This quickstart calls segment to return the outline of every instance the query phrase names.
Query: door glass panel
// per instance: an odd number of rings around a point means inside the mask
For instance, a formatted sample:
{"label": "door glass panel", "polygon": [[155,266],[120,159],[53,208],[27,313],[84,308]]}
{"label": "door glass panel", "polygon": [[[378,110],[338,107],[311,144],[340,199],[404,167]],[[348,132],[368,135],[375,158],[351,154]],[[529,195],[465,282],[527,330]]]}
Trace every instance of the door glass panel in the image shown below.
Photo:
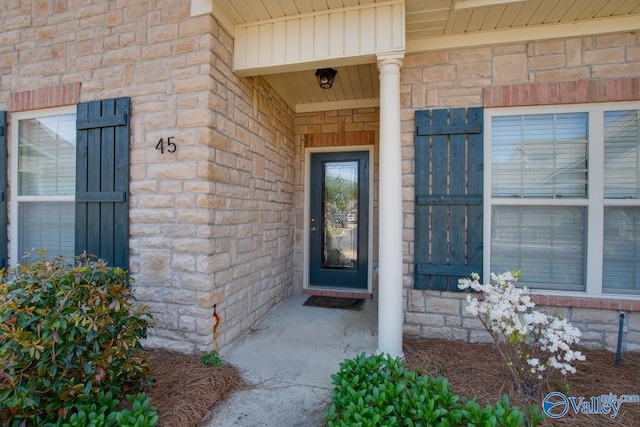
{"label": "door glass panel", "polygon": [[332,162],[323,162],[323,198],[322,203],[323,217],[322,268],[353,269],[357,267],[358,253],[358,161],[341,161]]}

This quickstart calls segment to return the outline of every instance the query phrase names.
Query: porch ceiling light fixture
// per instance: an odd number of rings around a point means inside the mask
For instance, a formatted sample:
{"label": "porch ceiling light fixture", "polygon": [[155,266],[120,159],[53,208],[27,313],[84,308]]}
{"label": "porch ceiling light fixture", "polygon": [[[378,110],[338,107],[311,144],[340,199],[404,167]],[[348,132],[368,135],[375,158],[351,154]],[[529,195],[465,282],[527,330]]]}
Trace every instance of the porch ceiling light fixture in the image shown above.
{"label": "porch ceiling light fixture", "polygon": [[319,85],[322,89],[329,89],[332,87],[337,71],[332,68],[324,68],[320,69],[317,69],[315,75],[317,78]]}

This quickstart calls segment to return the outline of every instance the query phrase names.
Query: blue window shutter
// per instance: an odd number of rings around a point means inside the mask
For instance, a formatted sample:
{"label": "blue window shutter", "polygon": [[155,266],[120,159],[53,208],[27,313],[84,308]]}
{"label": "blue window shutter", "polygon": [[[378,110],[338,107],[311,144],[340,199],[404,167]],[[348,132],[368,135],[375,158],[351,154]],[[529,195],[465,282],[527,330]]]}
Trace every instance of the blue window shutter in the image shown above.
{"label": "blue window shutter", "polygon": [[129,215],[128,211],[129,177],[129,135],[130,97],[87,102],[78,104],[77,109],[76,203],[75,252],[79,254],[85,252],[103,259],[111,266],[128,269]]}
{"label": "blue window shutter", "polygon": [[7,162],[6,111],[0,111],[0,165],[2,168],[2,173],[0,173],[0,268],[7,268],[8,247],[7,224],[7,214],[8,216],[6,198],[7,186],[7,176],[8,166]]}
{"label": "blue window shutter", "polygon": [[414,286],[418,289],[458,291],[457,280],[474,272],[482,274],[482,210],[483,176],[482,172],[483,156],[483,108],[466,108],[426,110],[416,112],[415,157],[415,242],[414,260],[415,264]]}

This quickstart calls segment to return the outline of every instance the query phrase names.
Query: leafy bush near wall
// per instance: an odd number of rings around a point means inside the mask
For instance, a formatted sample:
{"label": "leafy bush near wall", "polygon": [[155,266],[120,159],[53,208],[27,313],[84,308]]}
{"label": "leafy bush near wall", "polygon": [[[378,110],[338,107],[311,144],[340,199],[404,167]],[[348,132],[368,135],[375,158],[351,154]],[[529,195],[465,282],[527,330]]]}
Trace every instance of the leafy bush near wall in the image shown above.
{"label": "leafy bush near wall", "polygon": [[120,401],[109,392],[106,394],[99,392],[94,398],[87,402],[77,402],[75,408],[68,415],[65,419],[59,419],[57,423],[50,426],[59,427],[152,427],[156,425],[159,418],[154,407],[150,405],[151,399],[144,393],[139,393],[135,395],[127,395],[127,400],[131,403],[132,408],[117,409]]}
{"label": "leafy bush near wall", "polygon": [[[340,366],[339,372],[331,377],[335,386],[331,405],[327,410],[326,422],[328,427],[341,426],[379,426],[392,425],[415,426],[463,426],[471,425],[494,426],[519,426],[528,424],[518,408],[510,406],[506,395],[495,404],[482,407],[475,401],[471,401],[452,393],[448,380],[442,377],[420,376],[405,367],[399,358],[392,358],[381,355],[367,357],[362,354],[354,359],[345,360]],[[534,423],[542,421],[538,419]]]}
{"label": "leafy bush near wall", "polygon": [[103,261],[82,256],[70,259],[39,259],[13,269],[3,276],[0,283],[0,419],[9,421],[10,425],[43,425],[69,419],[83,405],[96,404],[99,411],[104,405],[100,400],[106,396],[123,396],[128,392],[141,390],[149,384],[147,361],[140,342],[153,322],[146,306],[134,305],[128,284],[130,279],[123,269],[108,267]]}

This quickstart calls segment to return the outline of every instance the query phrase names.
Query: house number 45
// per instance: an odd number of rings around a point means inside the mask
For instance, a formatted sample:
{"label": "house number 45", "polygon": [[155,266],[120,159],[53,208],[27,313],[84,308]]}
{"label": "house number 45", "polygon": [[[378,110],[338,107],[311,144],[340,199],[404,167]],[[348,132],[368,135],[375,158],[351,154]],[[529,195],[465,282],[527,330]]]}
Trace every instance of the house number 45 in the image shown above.
{"label": "house number 45", "polygon": [[175,143],[171,140],[175,137],[167,137],[166,140],[166,144],[164,138],[161,138],[158,142],[155,148],[158,150],[160,150],[162,154],[166,151],[170,153],[172,153],[176,151],[177,147]]}

